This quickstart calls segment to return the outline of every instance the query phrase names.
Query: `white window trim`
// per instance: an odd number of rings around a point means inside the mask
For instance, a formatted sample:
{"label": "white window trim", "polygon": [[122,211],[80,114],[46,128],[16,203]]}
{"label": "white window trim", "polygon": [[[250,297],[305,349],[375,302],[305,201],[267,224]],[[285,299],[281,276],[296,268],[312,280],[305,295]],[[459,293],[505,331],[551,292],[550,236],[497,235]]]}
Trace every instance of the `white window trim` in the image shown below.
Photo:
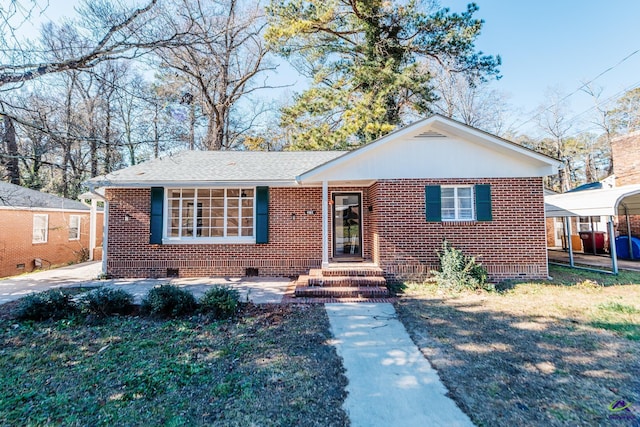
{"label": "white window trim", "polygon": [[[441,217],[442,222],[454,222],[477,221],[475,199],[475,185],[444,185],[440,188],[454,188],[454,218],[444,218],[441,211]],[[471,218],[460,218],[460,210],[458,194],[457,190],[461,188],[469,188],[471,191]],[[441,206],[442,204],[442,195],[441,197]]]}
{"label": "white window trim", "polygon": [[[255,244],[256,240],[256,187],[249,186],[219,187],[182,187],[165,187],[164,192],[163,221],[163,233],[162,244]],[[220,189],[225,190],[224,205],[224,221],[225,225],[224,232],[225,235],[221,237],[203,237],[191,236],[171,237],[167,235],[167,226],[170,219],[169,200],[168,196],[171,191],[180,189],[194,190],[205,189]],[[238,190],[247,189],[253,189],[253,221],[252,226],[253,232],[253,236],[226,236],[227,231],[226,227],[227,219],[227,191],[236,189]],[[179,210],[179,224],[182,224],[182,209]],[[194,211],[194,224],[198,222]],[[195,202],[193,209],[197,209],[197,198]],[[239,222],[239,233],[241,233],[242,228]],[[242,209],[240,205],[239,209],[240,213]]]}
{"label": "white window trim", "polygon": [[80,240],[81,230],[81,216],[79,215],[70,215],[69,218],[69,231],[70,233],[72,227],[71,226],[74,218],[76,218],[77,222],[77,237],[73,238],[69,237],[68,241],[76,241]]}
{"label": "white window trim", "polygon": [[[32,239],[32,243],[37,244],[42,244],[48,242],[48,214],[34,214],[33,216]],[[44,218],[44,237],[40,240],[41,233],[36,234],[36,218]]]}

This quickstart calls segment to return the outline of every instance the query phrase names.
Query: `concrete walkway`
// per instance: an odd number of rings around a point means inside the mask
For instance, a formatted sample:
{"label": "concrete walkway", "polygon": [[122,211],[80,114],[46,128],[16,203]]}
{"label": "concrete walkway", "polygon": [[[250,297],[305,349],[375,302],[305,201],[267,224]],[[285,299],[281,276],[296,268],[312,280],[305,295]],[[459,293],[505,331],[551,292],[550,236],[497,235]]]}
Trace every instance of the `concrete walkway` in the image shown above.
{"label": "concrete walkway", "polygon": [[470,420],[447,395],[447,390],[441,382],[436,372],[410,338],[405,328],[397,318],[394,306],[386,303],[338,303],[325,305],[338,354],[342,357],[348,380],[347,390],[348,394],[344,406],[353,427],[448,426],[474,426]]}
{"label": "concrete walkway", "polygon": [[201,297],[212,285],[223,285],[232,287],[238,290],[241,296],[241,301],[250,301],[256,303],[280,303],[291,282],[288,278],[267,278],[263,277],[237,278],[217,278],[149,279],[120,279],[98,280],[101,269],[101,262],[89,262],[70,266],[0,279],[0,304],[18,299],[31,293],[39,292],[58,287],[72,287],[76,286],[91,287],[105,286],[123,289],[134,295],[135,302],[139,303],[149,290],[155,286],[168,283],[176,285],[191,291],[197,297]]}

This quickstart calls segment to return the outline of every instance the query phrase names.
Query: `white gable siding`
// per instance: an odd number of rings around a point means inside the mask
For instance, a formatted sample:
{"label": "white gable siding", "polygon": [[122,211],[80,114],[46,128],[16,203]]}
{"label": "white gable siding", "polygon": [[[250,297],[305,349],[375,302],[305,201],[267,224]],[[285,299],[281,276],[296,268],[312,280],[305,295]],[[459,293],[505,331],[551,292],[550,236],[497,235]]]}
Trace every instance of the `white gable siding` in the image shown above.
{"label": "white gable siding", "polygon": [[312,181],[387,179],[438,178],[455,178],[528,177],[545,176],[555,172],[548,162],[536,161],[526,154],[492,144],[483,144],[478,141],[472,142],[453,137],[425,136],[427,137],[404,137],[387,144],[382,144],[371,150],[363,150],[354,156],[314,174]]}

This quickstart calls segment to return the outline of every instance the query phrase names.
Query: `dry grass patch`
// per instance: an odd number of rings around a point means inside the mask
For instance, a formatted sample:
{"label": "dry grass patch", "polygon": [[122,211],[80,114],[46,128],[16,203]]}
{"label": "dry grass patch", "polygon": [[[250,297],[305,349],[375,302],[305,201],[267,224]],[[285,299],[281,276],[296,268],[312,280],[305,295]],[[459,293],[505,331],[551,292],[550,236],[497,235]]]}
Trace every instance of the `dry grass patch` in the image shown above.
{"label": "dry grass patch", "polygon": [[625,420],[611,419],[610,403],[619,399],[631,402],[638,423],[640,415],[640,275],[624,275],[618,278],[592,273],[586,278],[567,269],[554,267],[551,272],[555,279],[551,282],[512,284],[502,293],[477,293],[445,294],[430,286],[410,285],[396,307],[403,322],[416,342],[438,371],[453,397],[478,425],[488,426],[573,425],[608,425],[611,421],[624,426]]}
{"label": "dry grass patch", "polygon": [[[287,426],[291,425],[342,426],[349,422],[341,408],[345,395],[346,380],[341,362],[331,344],[328,319],[322,306],[249,306],[234,321],[210,322],[203,317],[166,321],[129,317],[115,317],[88,324],[82,319],[37,323],[13,321],[0,316],[0,426],[33,425],[97,426],[130,425],[146,425]],[[0,306],[0,312],[13,309],[9,306]]]}

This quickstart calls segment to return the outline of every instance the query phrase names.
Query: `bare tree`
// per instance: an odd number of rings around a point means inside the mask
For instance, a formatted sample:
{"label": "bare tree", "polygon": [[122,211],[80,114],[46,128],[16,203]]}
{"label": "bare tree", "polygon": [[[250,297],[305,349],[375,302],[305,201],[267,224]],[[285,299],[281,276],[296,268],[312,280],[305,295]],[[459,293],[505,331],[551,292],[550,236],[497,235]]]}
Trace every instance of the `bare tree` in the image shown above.
{"label": "bare tree", "polygon": [[585,85],[582,90],[593,98],[594,104],[594,113],[591,122],[603,133],[599,138],[595,138],[591,135],[584,136],[589,142],[585,144],[585,152],[586,156],[585,161],[585,172],[587,182],[593,182],[605,177],[598,172],[598,166],[597,162],[606,162],[607,164],[604,170],[607,176],[613,174],[613,163],[611,157],[611,140],[614,135],[614,126],[612,118],[612,112],[607,109],[601,100],[603,89],[594,87],[590,85]]}
{"label": "bare tree", "polygon": [[[182,101],[186,104],[196,104],[201,107],[207,120],[207,130],[203,145],[205,149],[214,150],[231,147],[237,144],[241,131],[233,125],[238,122],[232,116],[234,107],[251,93],[267,86],[254,84],[255,79],[260,73],[271,68],[264,62],[267,51],[262,38],[262,31],[266,24],[259,6],[243,8],[239,0],[224,0],[220,2],[209,0],[182,0],[178,6],[182,11],[181,20],[176,22],[175,33],[188,26],[195,41],[191,44],[172,47],[158,52],[163,66],[172,70],[175,74],[175,80],[183,82],[187,89],[183,94]],[[191,122],[195,120],[193,108]]]}
{"label": "bare tree", "polygon": [[[13,84],[20,84],[40,77],[44,75],[72,70],[87,70],[102,62],[126,58],[136,58],[151,50],[161,47],[184,42],[183,37],[190,31],[188,26],[182,28],[182,32],[166,32],[167,26],[160,21],[160,16],[157,12],[159,0],[150,0],[144,5],[138,8],[127,7],[123,1],[96,0],[92,1],[86,0],[79,9],[82,19],[78,22],[69,23],[55,29],[67,33],[66,39],[73,39],[78,44],[53,46],[37,45],[31,49],[24,49],[21,44],[14,39],[15,44],[11,44],[7,38],[1,39],[0,52],[0,88]],[[5,12],[0,19],[7,23],[8,19]]]}
{"label": "bare tree", "polygon": [[11,183],[18,185],[20,184],[19,157],[18,149],[16,139],[16,132],[14,123],[10,116],[0,114],[3,118],[2,125],[3,129],[2,136],[3,145],[2,150],[6,155],[0,157],[0,159],[6,170],[6,176]]}
{"label": "bare tree", "polygon": [[550,90],[547,95],[551,106],[546,108],[540,106],[540,111],[538,115],[538,124],[541,130],[546,134],[547,138],[542,141],[539,148],[563,162],[563,166],[559,169],[558,176],[558,182],[560,191],[564,192],[570,190],[572,186],[571,177],[573,172],[572,165],[572,154],[571,145],[568,137],[571,126],[567,119],[566,104],[560,100],[563,99],[558,90]]}
{"label": "bare tree", "polygon": [[489,82],[470,76],[451,71],[443,66],[433,66],[431,74],[435,93],[439,99],[432,106],[432,110],[447,117],[453,118],[471,126],[481,129],[499,136],[506,134],[509,130],[506,121],[509,111],[509,106],[505,99],[505,95],[490,87]]}

